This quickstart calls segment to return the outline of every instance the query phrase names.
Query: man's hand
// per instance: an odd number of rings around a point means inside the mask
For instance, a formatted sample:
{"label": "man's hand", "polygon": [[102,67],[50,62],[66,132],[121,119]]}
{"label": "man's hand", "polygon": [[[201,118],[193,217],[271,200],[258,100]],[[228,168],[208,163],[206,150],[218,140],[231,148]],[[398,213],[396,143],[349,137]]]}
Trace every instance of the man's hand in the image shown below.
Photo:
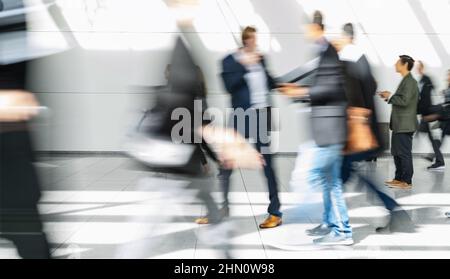
{"label": "man's hand", "polygon": [[259,63],[261,60],[261,55],[257,53],[253,53],[253,52],[251,53],[244,53],[239,60],[239,62],[243,65],[247,66],[248,65],[253,65]]}
{"label": "man's hand", "polygon": [[305,97],[307,96],[309,92],[308,88],[298,86],[297,84],[293,83],[283,83],[278,85],[280,86],[278,89],[283,95],[294,98]]}
{"label": "man's hand", "polygon": [[241,168],[252,169],[261,169],[265,163],[262,155],[247,142],[245,140],[242,136],[233,129],[224,129],[224,128],[207,125],[202,127],[199,132],[202,133],[203,137],[206,141],[217,153],[222,167],[229,169]]}
{"label": "man's hand", "polygon": [[15,122],[26,121],[30,119],[38,114],[38,110],[39,104],[33,95],[29,92],[18,90],[0,90],[0,122]]}
{"label": "man's hand", "polygon": [[390,99],[389,98],[392,94],[391,92],[387,91],[382,91],[384,92],[380,92],[379,95],[382,99],[386,100]]}
{"label": "man's hand", "polygon": [[336,39],[331,41],[331,45],[338,51],[336,52],[340,52],[343,49],[344,45],[343,41],[341,40],[343,39]]}

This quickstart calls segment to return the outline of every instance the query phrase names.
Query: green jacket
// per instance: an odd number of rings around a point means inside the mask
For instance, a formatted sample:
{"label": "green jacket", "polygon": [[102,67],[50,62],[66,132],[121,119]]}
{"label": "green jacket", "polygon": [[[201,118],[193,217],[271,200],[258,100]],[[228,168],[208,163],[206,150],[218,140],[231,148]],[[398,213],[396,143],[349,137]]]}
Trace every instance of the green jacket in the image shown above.
{"label": "green jacket", "polygon": [[395,133],[405,133],[414,132],[418,129],[417,111],[417,107],[419,95],[419,90],[417,82],[410,73],[404,77],[394,95],[389,99],[388,103],[392,105],[392,110],[390,124],[390,129]]}

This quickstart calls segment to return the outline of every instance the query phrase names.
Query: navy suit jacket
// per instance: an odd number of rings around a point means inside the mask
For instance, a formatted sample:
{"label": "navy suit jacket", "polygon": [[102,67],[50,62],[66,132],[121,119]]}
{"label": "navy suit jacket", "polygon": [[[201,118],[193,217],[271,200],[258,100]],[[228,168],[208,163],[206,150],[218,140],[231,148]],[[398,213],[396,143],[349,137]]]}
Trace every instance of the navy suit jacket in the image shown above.
{"label": "navy suit jacket", "polygon": [[[251,107],[251,96],[249,88],[246,80],[244,75],[248,73],[247,69],[234,58],[233,54],[230,54],[223,59],[222,64],[222,71],[221,76],[225,87],[228,93],[231,94],[231,104],[234,109],[241,108],[245,110]],[[274,80],[267,70],[266,63],[264,57],[262,57],[261,62],[264,68],[266,75],[268,84],[267,85],[269,90],[276,88],[276,84]]]}

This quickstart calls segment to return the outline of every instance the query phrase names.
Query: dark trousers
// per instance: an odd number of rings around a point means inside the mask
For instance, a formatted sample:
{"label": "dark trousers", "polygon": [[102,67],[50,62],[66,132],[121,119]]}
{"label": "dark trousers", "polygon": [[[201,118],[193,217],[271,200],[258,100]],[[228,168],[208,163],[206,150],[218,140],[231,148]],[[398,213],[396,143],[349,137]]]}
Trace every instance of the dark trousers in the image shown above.
{"label": "dark trousers", "polygon": [[220,213],[219,208],[211,194],[211,188],[210,186],[212,182],[212,178],[207,176],[205,177],[194,178],[192,177],[185,177],[186,181],[191,181],[187,188],[188,189],[192,189],[197,190],[197,198],[204,204],[207,209],[208,214],[207,215],[210,224],[217,224],[221,222],[223,217]]}
{"label": "dark trousers", "polygon": [[394,158],[394,162],[396,167],[395,179],[401,181],[412,184],[413,170],[412,145],[413,133],[392,133],[392,143],[391,152]]}
{"label": "dark trousers", "polygon": [[[434,155],[436,159],[436,163],[444,165],[445,163],[443,155],[440,149],[442,141],[438,139],[434,139],[431,132],[429,125],[429,123],[427,122],[422,121],[420,127],[421,127],[421,131],[427,133],[429,139],[432,145],[433,151],[434,151]],[[445,134],[443,134],[442,140],[443,139]]]}
{"label": "dark trousers", "polygon": [[47,240],[38,211],[37,206],[40,196],[40,192],[37,174],[32,163],[33,157],[31,142],[27,131],[0,133],[0,236],[13,242],[22,258],[35,259],[45,259],[50,258],[50,252]]}
{"label": "dark trousers", "polygon": [[[257,119],[256,124],[249,120],[248,125],[258,125],[254,131],[258,134],[250,136],[247,124],[245,134],[246,139],[250,137],[256,140],[255,145],[256,149],[261,152],[265,161],[264,172],[267,181],[270,203],[268,209],[269,214],[280,217],[282,216],[280,209],[281,205],[278,194],[278,185],[275,173],[273,169],[272,160],[272,156],[269,151],[270,147],[270,143],[268,139],[268,133],[271,129],[270,128],[271,119],[270,114],[270,110],[263,109],[261,110],[257,110]],[[229,203],[228,196],[230,188],[230,177],[233,170],[227,169],[220,169],[219,177],[220,185],[221,185],[224,197],[224,207],[228,207]]]}
{"label": "dark trousers", "polygon": [[[448,121],[445,121],[441,122],[441,125],[442,135],[440,140],[437,140],[437,142],[438,146],[437,146],[442,158],[442,163],[445,164],[445,163],[444,159],[440,150],[445,139],[446,135],[450,135],[450,121],[446,120]],[[437,163],[437,158],[436,161]]]}
{"label": "dark trousers", "polygon": [[368,151],[370,152],[366,152],[344,156],[341,172],[341,177],[344,184],[350,179],[352,175],[356,175],[359,179],[365,183],[369,189],[376,193],[378,197],[383,203],[387,210],[391,211],[398,207],[398,203],[384,192],[385,188],[384,185],[377,185],[377,183],[370,178],[370,175],[361,172],[355,169],[354,163],[358,162],[365,161],[370,158],[376,157],[376,153]]}
{"label": "dark trousers", "polygon": [[[264,167],[264,173],[267,180],[268,189],[269,193],[269,197],[270,203],[268,209],[268,213],[275,216],[281,217],[283,215],[280,211],[281,204],[278,195],[278,186],[275,174],[272,165],[272,154],[263,154],[264,159],[266,164]],[[230,189],[230,177],[233,170],[229,169],[220,169],[219,177],[220,185],[221,185],[224,197],[224,202],[223,206],[228,208],[229,204],[228,196]],[[255,146],[259,152],[261,145],[257,143]]]}

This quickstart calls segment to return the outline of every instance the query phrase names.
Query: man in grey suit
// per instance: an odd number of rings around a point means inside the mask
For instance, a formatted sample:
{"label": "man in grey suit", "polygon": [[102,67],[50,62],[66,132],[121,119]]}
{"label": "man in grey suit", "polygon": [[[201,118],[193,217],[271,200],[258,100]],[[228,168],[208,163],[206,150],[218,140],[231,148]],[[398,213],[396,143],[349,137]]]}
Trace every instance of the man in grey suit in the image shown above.
{"label": "man in grey suit", "polygon": [[412,141],[414,132],[418,129],[417,111],[417,107],[419,95],[419,90],[417,82],[413,77],[410,72],[414,64],[414,59],[407,55],[401,55],[395,66],[397,72],[401,74],[403,78],[394,95],[387,91],[381,92],[380,96],[392,105],[392,110],[390,124],[390,128],[392,132],[391,152],[394,158],[396,168],[395,177],[392,181],[386,182],[386,185],[392,188],[405,189],[411,189],[412,185],[413,170],[412,151]]}

